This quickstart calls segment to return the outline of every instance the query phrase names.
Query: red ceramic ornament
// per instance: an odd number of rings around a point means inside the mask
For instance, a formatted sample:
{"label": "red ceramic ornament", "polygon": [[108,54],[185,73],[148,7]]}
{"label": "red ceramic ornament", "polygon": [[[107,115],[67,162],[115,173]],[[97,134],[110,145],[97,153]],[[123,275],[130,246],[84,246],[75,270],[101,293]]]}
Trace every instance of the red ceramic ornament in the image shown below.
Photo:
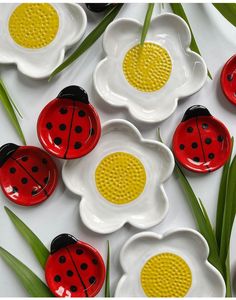
{"label": "red ceramic ornament", "polygon": [[229,158],[231,147],[231,140],[229,132],[225,125],[210,114],[208,110],[204,106],[194,105],[186,111],[182,120],[176,129],[173,138],[173,151],[177,160],[187,169],[194,172],[203,173],[212,172],[224,165]]}
{"label": "red ceramic ornament", "polygon": [[89,102],[87,93],[81,87],[75,86],[69,86],[60,92],[56,99],[52,100],[42,111],[38,119],[37,130],[39,139],[43,147],[50,153],[58,158],[69,159],[73,159],[81,157],[89,153],[97,144],[101,134],[101,126],[99,117],[94,107]]}
{"label": "red ceramic ornament", "polygon": [[221,86],[224,93],[226,97],[232,104],[236,105],[236,55],[234,55],[227,61],[222,70],[221,75]]}
{"label": "red ceramic ornament", "polygon": [[105,268],[103,260],[98,251],[90,245],[81,241],[79,241],[71,235],[67,234],[61,234],[52,241],[51,248],[51,253],[46,263],[45,272],[46,280],[49,287],[53,294],[57,297],[95,297],[101,289],[103,285],[105,277]]}
{"label": "red ceramic ornament", "polygon": [[5,195],[12,201],[19,205],[30,206],[38,204],[44,201],[53,193],[58,181],[58,174],[56,165],[48,154],[44,151],[36,147],[30,146],[19,146],[10,143],[3,145],[0,149],[0,185]]}

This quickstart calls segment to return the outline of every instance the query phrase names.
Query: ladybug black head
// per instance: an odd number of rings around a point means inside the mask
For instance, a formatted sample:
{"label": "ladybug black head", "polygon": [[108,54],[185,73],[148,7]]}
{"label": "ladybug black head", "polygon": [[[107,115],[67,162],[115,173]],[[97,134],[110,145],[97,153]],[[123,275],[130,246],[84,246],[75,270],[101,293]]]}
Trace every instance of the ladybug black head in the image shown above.
{"label": "ladybug black head", "polygon": [[207,108],[203,106],[199,105],[194,105],[187,109],[187,111],[185,113],[181,122],[183,122],[191,118],[197,117],[200,116],[211,116],[211,115]]}
{"label": "ladybug black head", "polygon": [[64,98],[71,99],[77,101],[79,101],[85,104],[89,104],[88,96],[86,91],[82,88],[78,86],[73,85],[65,88],[58,94],[57,98],[63,99]]}
{"label": "ladybug black head", "polygon": [[97,12],[97,13],[105,11],[111,4],[112,3],[87,3],[86,6],[89,10],[93,12]]}
{"label": "ladybug black head", "polygon": [[69,234],[61,234],[54,238],[51,244],[51,253],[54,253],[60,249],[70,245],[72,244],[76,244],[78,241],[75,237]]}
{"label": "ladybug black head", "polygon": [[12,143],[7,143],[0,147],[0,169],[12,154],[13,153],[19,148],[19,146]]}

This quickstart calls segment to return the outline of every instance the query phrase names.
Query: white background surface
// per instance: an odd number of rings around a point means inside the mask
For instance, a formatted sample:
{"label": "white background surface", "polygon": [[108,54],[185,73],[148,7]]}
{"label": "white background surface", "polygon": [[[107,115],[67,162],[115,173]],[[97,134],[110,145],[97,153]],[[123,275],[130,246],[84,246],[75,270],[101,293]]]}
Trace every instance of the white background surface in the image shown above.
{"label": "white background surface", "polygon": [[[48,247],[52,239],[57,235],[65,232],[70,233],[78,238],[91,244],[101,251],[106,260],[106,240],[110,239],[111,251],[111,283],[113,292],[122,272],[119,263],[119,255],[120,249],[124,242],[138,230],[134,228],[127,226],[112,234],[103,236],[96,234],[84,227],[79,216],[79,201],[76,196],[69,192],[61,182],[52,197],[38,207],[31,207],[27,208],[14,205],[5,198],[1,192],[0,197],[0,245],[5,248],[21,260],[44,280],[44,274],[27,245],[15,229],[4,211],[3,206],[7,206],[11,209],[33,230]],[[236,51],[236,29],[229,23],[215,10],[211,4],[185,4],[186,11],[191,22],[192,28],[204,59],[213,76],[213,81],[208,79],[202,90],[195,95],[181,101],[175,113],[160,125],[163,139],[170,145],[174,130],[182,118],[183,114],[188,107],[194,104],[204,104],[212,114],[224,122],[232,134],[236,137],[236,108],[226,100],[221,91],[219,83],[220,72],[223,65]],[[92,73],[96,65],[104,56],[101,38],[84,55],[58,77],[49,83],[45,80],[32,80],[20,74],[14,66],[0,66],[0,74],[13,98],[25,117],[21,123],[28,145],[40,146],[36,133],[36,124],[38,116],[43,107],[52,99],[56,97],[60,90],[69,85],[74,84],[82,86],[88,93],[91,101],[96,107],[100,114],[102,122],[115,118],[124,118],[134,123],[146,138],[156,138],[156,131],[157,125],[146,125],[142,123],[138,123],[131,119],[126,110],[114,109],[105,104],[99,99],[94,90],[92,80]],[[161,233],[173,228],[188,227],[195,228],[194,220],[180,187],[173,175],[170,180],[166,182],[165,187],[170,203],[170,209],[166,218],[162,223],[151,230]],[[197,195],[202,199],[211,219],[214,224],[219,183],[222,169],[211,174],[203,175],[188,173],[188,178]],[[0,296],[28,296],[11,270],[0,259]],[[11,142],[21,144],[3,109],[0,104],[0,144]],[[146,4],[127,4],[122,9],[118,17],[133,17],[142,22],[146,11]],[[101,17],[86,10],[88,21],[87,34],[92,29]],[[234,229],[232,241],[232,274],[236,272],[236,232]],[[153,16],[159,14],[159,6],[156,5]],[[104,295],[102,290],[100,296]],[[58,162],[59,167],[62,162]]]}

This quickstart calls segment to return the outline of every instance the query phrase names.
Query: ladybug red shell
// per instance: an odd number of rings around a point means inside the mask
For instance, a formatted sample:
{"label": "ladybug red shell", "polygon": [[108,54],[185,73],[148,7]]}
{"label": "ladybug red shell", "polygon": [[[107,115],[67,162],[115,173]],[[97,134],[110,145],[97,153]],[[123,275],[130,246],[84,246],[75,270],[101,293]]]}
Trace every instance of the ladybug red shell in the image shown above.
{"label": "ladybug red shell", "polygon": [[176,158],[186,169],[196,172],[203,173],[214,171],[226,163],[229,157],[231,149],[231,140],[229,132],[223,123],[212,116],[204,106],[194,105],[186,111],[182,120],[176,129],[173,138],[173,151]]}
{"label": "ladybug red shell", "polygon": [[57,185],[58,177],[57,167],[49,155],[44,151],[36,147],[30,146],[20,146],[10,143],[3,145],[0,149],[0,184],[4,193],[9,199],[17,204],[22,205],[29,206],[38,204],[46,200],[52,193]]}
{"label": "ladybug red shell", "polygon": [[228,60],[222,70],[221,75],[221,86],[224,93],[227,98],[232,104],[236,105],[236,55],[234,55]]}
{"label": "ladybug red shell", "polygon": [[98,251],[90,245],[81,241],[79,241],[71,235],[67,234],[61,234],[54,239],[51,244],[51,253],[46,263],[45,272],[46,281],[53,294],[58,297],[93,297],[98,294],[103,285],[105,277],[105,268],[103,260]]}
{"label": "ladybug red shell", "polygon": [[99,117],[94,107],[89,102],[87,93],[81,87],[75,86],[69,86],[60,92],[56,99],[52,100],[42,111],[39,117],[37,125],[37,130],[39,139],[43,147],[50,153],[58,158],[69,159],[79,158],[89,153],[97,144],[101,134],[101,126]]}

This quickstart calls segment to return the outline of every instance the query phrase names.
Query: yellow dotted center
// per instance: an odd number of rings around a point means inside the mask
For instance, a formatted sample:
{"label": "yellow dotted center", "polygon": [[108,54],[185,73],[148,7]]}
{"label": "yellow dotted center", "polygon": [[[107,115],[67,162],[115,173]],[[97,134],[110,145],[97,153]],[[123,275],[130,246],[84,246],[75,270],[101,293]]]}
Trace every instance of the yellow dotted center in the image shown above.
{"label": "yellow dotted center", "polygon": [[147,261],[143,268],[141,272],[141,283],[146,296],[151,297],[184,297],[187,293],[191,286],[192,282],[192,276],[191,271],[189,267],[185,261],[179,256],[171,253],[164,253],[154,256]]}
{"label": "yellow dotted center", "polygon": [[16,43],[23,47],[27,48],[31,48],[35,49],[44,47],[51,43],[55,37],[58,31],[59,25],[59,18],[58,14],[52,5],[48,4],[40,3],[19,4],[10,17],[9,22],[9,31],[12,38]]}
{"label": "yellow dotted center", "polygon": [[146,180],[146,174],[145,169],[142,163],[134,156],[128,153],[122,152],[116,152],[107,156],[101,161],[96,169],[95,175],[96,185],[98,190],[103,197],[109,201],[115,204],[125,204],[130,202],[136,199],[143,191],[145,186]]}
{"label": "yellow dotted center", "polygon": [[123,71],[127,80],[132,86],[141,91],[146,92],[152,92],[156,91],[160,89],[165,85],[169,78],[171,73],[172,65],[171,59],[168,53],[165,49],[154,43],[147,42],[142,45],[137,45],[130,49],[125,56],[123,63]]}

